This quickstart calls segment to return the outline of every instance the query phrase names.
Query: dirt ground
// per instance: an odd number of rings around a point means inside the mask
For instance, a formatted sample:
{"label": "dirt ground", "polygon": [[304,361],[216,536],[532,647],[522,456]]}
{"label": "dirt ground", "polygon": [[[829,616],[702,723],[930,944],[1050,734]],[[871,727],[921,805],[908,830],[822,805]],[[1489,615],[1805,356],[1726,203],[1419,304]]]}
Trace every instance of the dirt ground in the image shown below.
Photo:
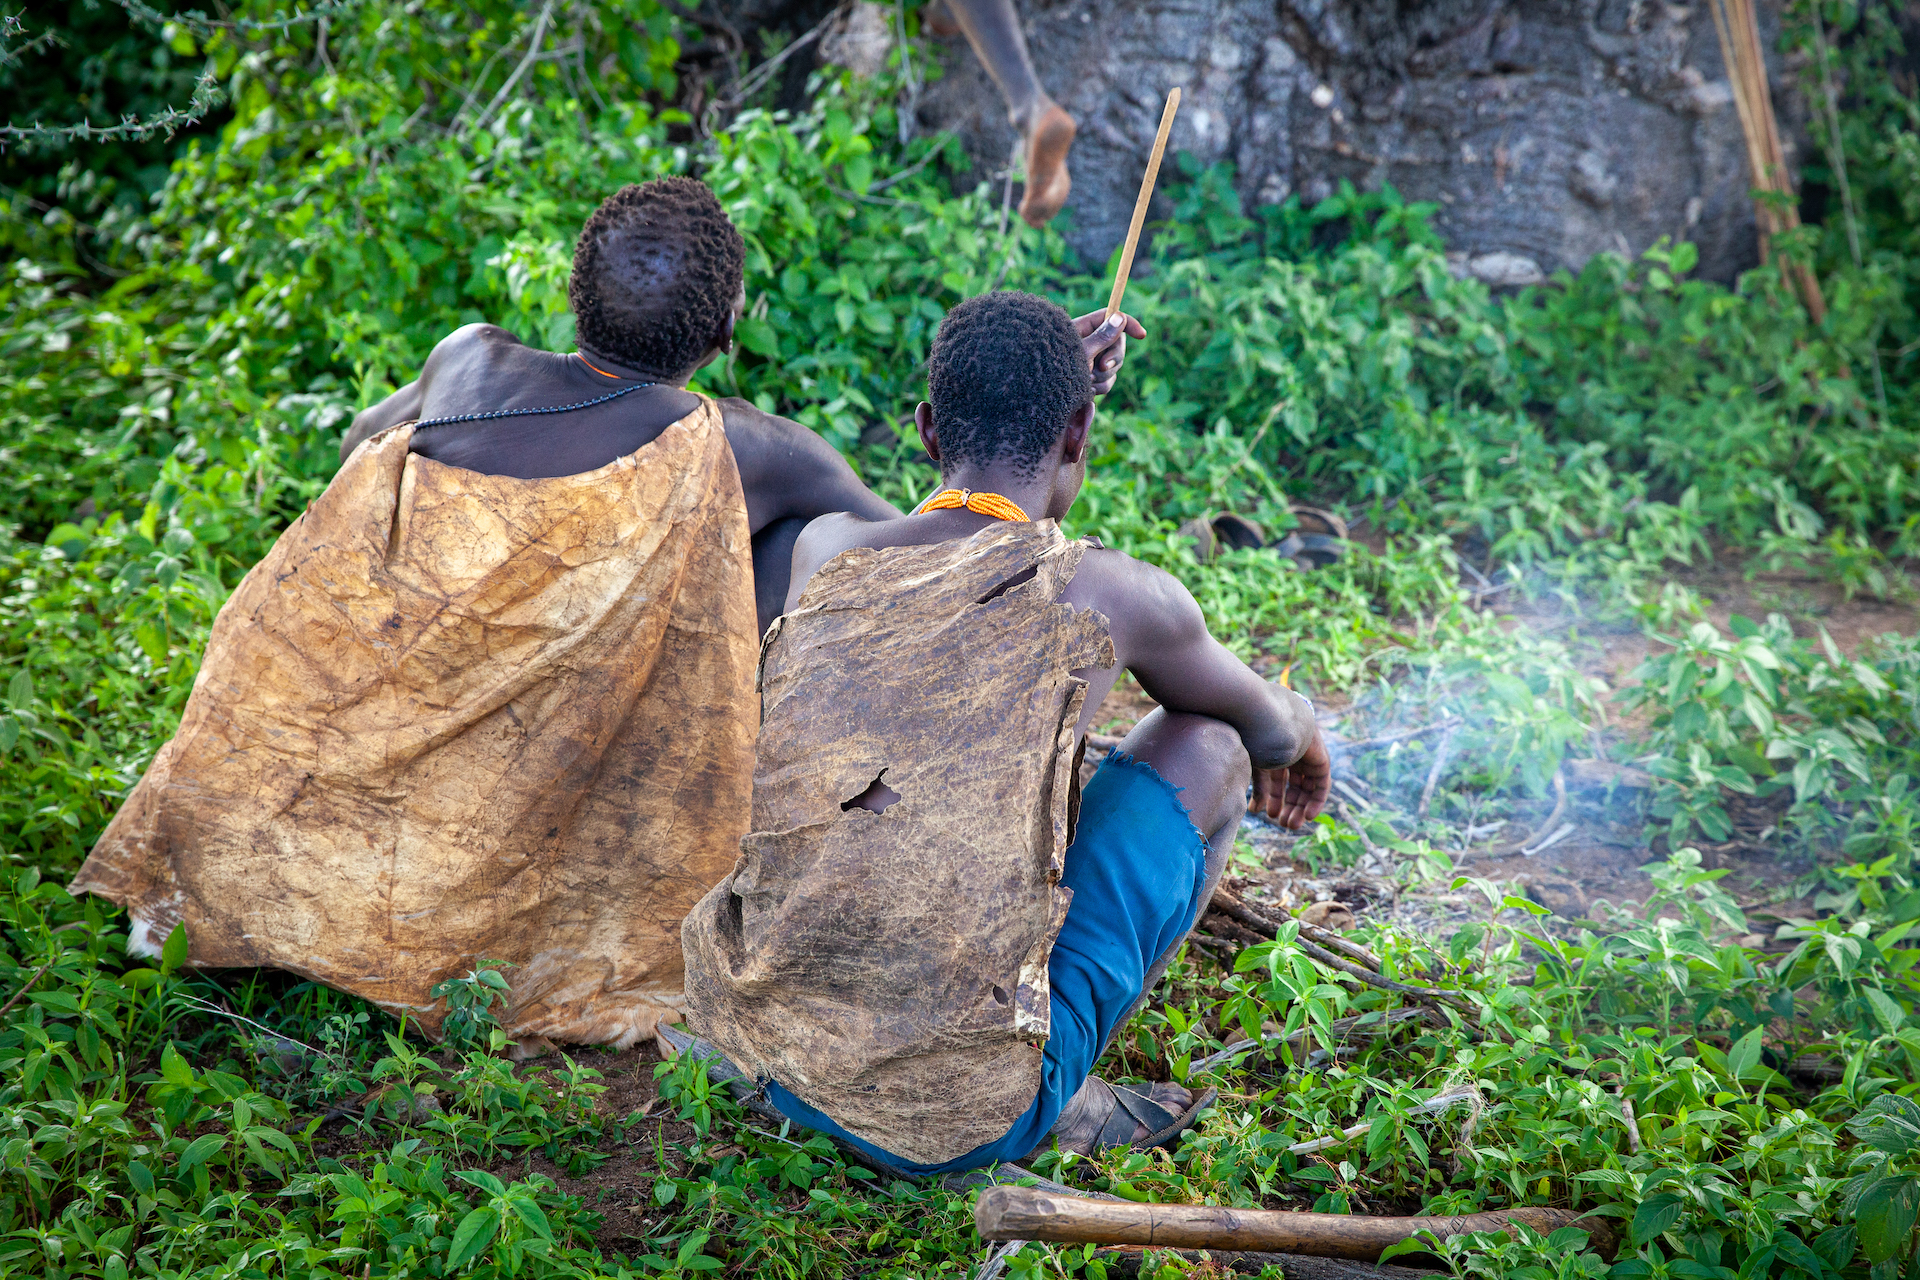
{"label": "dirt ground", "polygon": [[[1458,873],[1512,885],[1551,910],[1561,926],[1573,927],[1643,903],[1652,885],[1640,868],[1667,852],[1656,833],[1650,841],[1643,815],[1646,775],[1599,759],[1569,760],[1567,808],[1556,826],[1573,823],[1574,833],[1532,856],[1511,852],[1495,856],[1469,848],[1447,848]],[[1291,909],[1312,902],[1342,902],[1358,915],[1377,914],[1441,934],[1487,915],[1487,903],[1477,891],[1449,892],[1444,880],[1408,891],[1398,888],[1404,877],[1385,855],[1367,855],[1357,867],[1319,876],[1291,856],[1294,836],[1262,820],[1250,817],[1241,837],[1260,857],[1262,870],[1238,864],[1252,895]],[[1740,564],[1723,559],[1673,575],[1707,602],[1705,618],[1724,630],[1735,613],[1760,622],[1773,612],[1785,615],[1797,636],[1814,639],[1823,629],[1844,652],[1856,653],[1880,635],[1920,633],[1920,611],[1911,604],[1845,596],[1838,586],[1818,579],[1785,573],[1759,573],[1749,580]],[[1558,600],[1516,601],[1500,610],[1507,625],[1552,635],[1572,645],[1579,668],[1611,689],[1601,741],[1608,746],[1632,740],[1643,727],[1620,701],[1637,667],[1658,648],[1635,624],[1600,625]],[[1746,911],[1756,930],[1767,934],[1789,918],[1813,915],[1811,903],[1792,894],[1789,887],[1811,867],[1764,842],[1773,806],[1732,796],[1737,839],[1717,845],[1695,839],[1706,866],[1730,872],[1721,882]],[[1124,679],[1095,714],[1095,732],[1118,738],[1156,704],[1130,679]],[[1555,798],[1521,804],[1507,829],[1474,843],[1479,850],[1509,848],[1526,833],[1541,838]],[[1347,708],[1334,699],[1324,699],[1320,719],[1331,746],[1340,737]],[[1336,746],[1336,775],[1365,790],[1345,769]],[[1088,773],[1103,753],[1091,749]],[[1354,804],[1342,795],[1335,806]]]}

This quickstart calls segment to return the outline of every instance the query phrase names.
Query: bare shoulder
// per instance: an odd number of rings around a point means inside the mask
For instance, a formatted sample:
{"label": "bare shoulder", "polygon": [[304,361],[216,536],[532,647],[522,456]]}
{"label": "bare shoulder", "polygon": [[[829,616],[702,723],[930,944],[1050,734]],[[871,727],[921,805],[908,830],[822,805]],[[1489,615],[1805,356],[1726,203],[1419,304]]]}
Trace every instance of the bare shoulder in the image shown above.
{"label": "bare shoulder", "polygon": [[803,451],[810,454],[821,449],[832,452],[831,448],[810,429],[798,422],[766,411],[741,397],[717,397],[715,402],[719,406],[728,435],[737,444],[771,452]]}
{"label": "bare shoulder", "polygon": [[483,322],[475,322],[459,327],[440,340],[429,355],[423,367],[422,376],[427,377],[438,367],[468,354],[495,349],[502,346],[518,347],[525,345],[509,331],[497,325]]}
{"label": "bare shoulder", "polygon": [[786,607],[790,609],[796,604],[810,579],[833,558],[852,548],[891,544],[892,540],[883,535],[891,520],[873,520],[854,513],[841,511],[823,515],[810,521],[796,540],[792,555],[792,575]]}
{"label": "bare shoulder", "polygon": [[761,522],[787,517],[813,518],[847,510],[877,521],[895,517],[901,513],[867,489],[845,458],[828,442],[803,424],[765,411],[742,398],[728,397],[717,399],[751,512],[760,512]]}
{"label": "bare shoulder", "polygon": [[1107,617],[1112,627],[1147,642],[1174,642],[1206,629],[1204,618],[1194,597],[1178,579],[1164,570],[1114,549],[1096,548],[1084,554],[1074,578],[1062,596],[1077,608],[1092,608]]}

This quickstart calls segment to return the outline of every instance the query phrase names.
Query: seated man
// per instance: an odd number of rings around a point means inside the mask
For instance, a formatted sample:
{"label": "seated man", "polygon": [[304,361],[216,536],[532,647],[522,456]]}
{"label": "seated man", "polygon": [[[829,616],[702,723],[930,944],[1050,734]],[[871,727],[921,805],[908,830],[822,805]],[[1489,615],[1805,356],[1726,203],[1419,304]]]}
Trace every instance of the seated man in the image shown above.
{"label": "seated man", "polygon": [[[277,965],[438,1025],[433,986],[490,958],[514,965],[503,1025],[527,1049],[549,1040],[630,1045],[682,1005],[679,924],[685,912],[731,865],[746,826],[755,724],[756,587],[770,619],[784,598],[791,542],[807,518],[844,507],[881,520],[898,513],[866,490],[834,450],[798,424],[686,392],[688,378],[730,345],[742,294],[743,241],[707,187],[689,178],[624,187],[590,216],[577,244],[571,290],[581,352],[565,356],[531,349],[492,325],[463,327],[436,346],[419,379],[358,416],[334,482],[249,574],[220,613],[178,734],[162,749],[73,882],[130,908],[132,947],[151,952],[183,923],[199,966]],[[1090,359],[1117,366],[1120,328],[1087,323]]]}
{"label": "seated man", "polygon": [[[835,1135],[881,1165],[922,1175],[1018,1160],[1056,1139],[1068,1150],[1173,1142],[1209,1099],[1172,1084],[1118,1090],[1089,1075],[1107,1042],[1155,984],[1219,881],[1253,783],[1253,805],[1295,829],[1319,813],[1329,786],[1329,763],[1306,699],[1262,680],[1212,638],[1192,596],[1167,573],[1058,531],[1083,482],[1093,393],[1072,324],[1053,304],[1006,291],[963,302],[945,318],[935,342],[918,427],[946,488],[903,519],[840,514],[812,522],[797,542],[788,607],[764,645],[752,828],[733,872],[690,912],[683,929],[690,1021],[796,1121]],[[1076,795],[1075,753],[1102,698],[1128,669],[1158,702]]]}
{"label": "seated man", "polygon": [[[505,329],[484,323],[463,326],[436,345],[417,379],[359,414],[340,447],[343,463],[364,440],[396,424],[415,422],[411,452],[482,474],[534,479],[584,474],[634,452],[701,407],[701,398],[685,389],[693,374],[733,347],[733,329],[744,301],[744,242],[709,189],[693,178],[673,177],[625,187],[602,204],[581,230],[569,289],[579,351],[564,356],[526,346]],[[720,401],[726,445],[733,458],[752,542],[759,631],[763,631],[783,602],[793,540],[808,518],[848,509],[880,520],[898,512],[868,491],[838,452],[802,424],[762,412],[743,399]]]}

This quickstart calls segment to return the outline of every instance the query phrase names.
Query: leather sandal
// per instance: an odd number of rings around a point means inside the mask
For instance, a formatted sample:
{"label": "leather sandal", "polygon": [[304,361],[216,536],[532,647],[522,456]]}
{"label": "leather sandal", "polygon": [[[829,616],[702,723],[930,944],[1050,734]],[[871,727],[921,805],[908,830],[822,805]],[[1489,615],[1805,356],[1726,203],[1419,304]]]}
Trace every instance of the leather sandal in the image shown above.
{"label": "leather sandal", "polygon": [[[1180,1135],[1218,1098],[1217,1087],[1197,1093],[1176,1084],[1154,1084],[1142,1089],[1125,1085],[1114,1085],[1090,1075],[1063,1109],[1044,1143],[1028,1154],[1024,1163],[1049,1150],[1057,1140],[1060,1150],[1088,1156],[1113,1147],[1127,1147],[1136,1150],[1177,1146]],[[1184,1109],[1176,1110],[1167,1103],[1178,1103],[1184,1098]]]}

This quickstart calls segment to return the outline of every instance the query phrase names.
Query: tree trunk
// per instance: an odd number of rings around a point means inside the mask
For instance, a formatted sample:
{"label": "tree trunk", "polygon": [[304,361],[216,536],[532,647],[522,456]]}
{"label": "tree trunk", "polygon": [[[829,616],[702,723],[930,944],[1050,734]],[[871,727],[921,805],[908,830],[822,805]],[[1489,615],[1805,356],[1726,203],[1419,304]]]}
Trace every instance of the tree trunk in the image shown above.
{"label": "tree trunk", "polygon": [[[1245,205],[1324,200],[1345,180],[1366,191],[1390,184],[1409,200],[1433,202],[1457,269],[1496,284],[1523,284],[1562,267],[1577,269],[1599,250],[1636,255],[1663,235],[1696,243],[1704,276],[1726,281],[1758,260],[1743,142],[1708,8],[1646,0],[1216,0],[1017,0],[1040,79],[1082,126],[1070,159],[1075,186],[1061,226],[1082,256],[1100,263],[1121,240],[1165,93],[1177,83],[1186,94],[1170,147],[1208,163],[1231,161]],[[957,129],[985,176],[1004,170],[1016,141],[998,94],[961,38],[945,46],[947,75],[920,99],[921,127]],[[1760,0],[1761,33],[1791,168],[1804,116],[1789,69],[1778,52],[1779,0]],[[1154,216],[1171,212],[1163,194]]]}

